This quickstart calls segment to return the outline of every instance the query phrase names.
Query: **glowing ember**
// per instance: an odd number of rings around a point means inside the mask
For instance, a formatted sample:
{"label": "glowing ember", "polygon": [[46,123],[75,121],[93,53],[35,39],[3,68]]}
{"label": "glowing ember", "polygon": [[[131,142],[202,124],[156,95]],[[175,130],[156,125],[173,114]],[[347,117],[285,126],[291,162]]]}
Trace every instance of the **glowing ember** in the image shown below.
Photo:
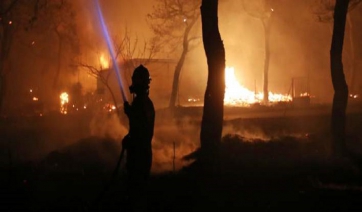
{"label": "glowing ember", "polygon": [[104,104],[106,105],[102,108],[104,109],[108,111],[108,112],[112,112],[112,111],[116,110],[116,106],[112,104]]}
{"label": "glowing ember", "polygon": [[105,58],[103,54],[102,54],[99,59],[100,61],[101,69],[105,69],[109,68],[109,63]]}
{"label": "glowing ember", "polygon": [[350,94],[350,97],[355,99],[359,97],[358,96],[357,94]]}
{"label": "glowing ember", "polygon": [[[226,86],[225,90],[224,103],[225,105],[244,106],[246,106],[254,103],[258,103],[262,102],[264,94],[262,92],[256,93],[252,91],[251,91],[239,84],[239,83],[236,79],[233,67],[226,67],[225,72],[225,80]],[[271,92],[269,92],[269,101],[272,102],[291,101],[292,97],[289,95],[275,94]]]}
{"label": "glowing ember", "polygon": [[61,93],[60,98],[60,112],[63,114],[67,114],[67,107],[69,100],[69,96],[66,92],[62,92],[64,93]]}
{"label": "glowing ember", "polygon": [[33,101],[38,101],[39,100],[38,97],[33,97]]}

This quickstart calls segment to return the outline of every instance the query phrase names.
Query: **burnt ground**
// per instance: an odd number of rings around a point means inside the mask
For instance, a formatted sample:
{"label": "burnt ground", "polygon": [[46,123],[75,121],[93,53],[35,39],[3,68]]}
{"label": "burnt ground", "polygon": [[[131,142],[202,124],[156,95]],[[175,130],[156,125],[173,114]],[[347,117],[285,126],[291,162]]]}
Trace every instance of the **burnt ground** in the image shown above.
{"label": "burnt ground", "polygon": [[[269,139],[250,138],[231,133],[224,136],[219,156],[210,161],[198,160],[178,171],[153,174],[150,181],[148,196],[148,211],[279,211],[283,209],[297,211],[349,211],[362,209],[362,130],[362,112],[348,113],[347,134],[347,142],[350,156],[346,158],[331,157],[329,130],[329,115],[324,114],[316,115],[284,116],[256,118],[235,118],[225,121],[225,125],[232,126],[235,131],[243,130],[263,132]],[[91,117],[84,115],[55,118],[50,115],[42,117],[12,118],[2,119],[1,125],[0,188],[0,211],[125,211],[125,174],[122,168],[117,180],[95,205],[95,200],[109,182],[118,157],[120,145],[111,138],[90,136],[87,127]],[[67,142],[73,139],[77,142]]]}

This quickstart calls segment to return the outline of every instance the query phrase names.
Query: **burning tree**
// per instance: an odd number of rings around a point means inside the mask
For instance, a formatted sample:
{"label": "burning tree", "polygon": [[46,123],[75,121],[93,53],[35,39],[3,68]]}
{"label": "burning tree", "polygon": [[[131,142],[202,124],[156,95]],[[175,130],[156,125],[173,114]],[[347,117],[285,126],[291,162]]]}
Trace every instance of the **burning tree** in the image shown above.
{"label": "burning tree", "polygon": [[207,57],[208,73],[207,85],[204,98],[204,104],[200,136],[202,152],[212,153],[217,149],[221,142],[224,106],[225,80],[225,52],[218,26],[218,0],[203,0],[201,7],[202,31],[202,35],[206,57]]}
{"label": "burning tree", "polygon": [[272,22],[272,18],[273,10],[271,7],[271,0],[265,0],[249,1],[243,0],[242,2],[244,10],[248,13],[247,14],[254,18],[259,19],[262,24],[264,32],[264,38],[265,52],[264,61],[263,84],[263,92],[264,94],[263,99],[264,103],[268,103],[269,99],[268,78],[269,71],[270,51],[270,30]]}
{"label": "burning tree", "polygon": [[179,84],[180,74],[188,52],[195,46],[191,43],[199,37],[195,36],[191,36],[191,32],[200,16],[199,10],[200,4],[199,0],[194,1],[186,0],[157,0],[157,4],[154,8],[154,12],[148,15],[151,28],[157,37],[170,46],[170,50],[171,52],[178,48],[182,43],[182,52],[175,68],[171,94],[169,105],[170,108],[175,107]]}
{"label": "burning tree", "polygon": [[333,150],[335,154],[346,154],[345,133],[346,110],[348,99],[348,87],[345,78],[343,69],[342,56],[344,36],[347,12],[348,10],[349,0],[336,0],[336,4],[334,10],[334,19],[332,40],[330,54],[330,60],[332,81],[334,90],[335,91],[333,101],[332,113],[331,120],[332,142],[333,146]]}
{"label": "burning tree", "polygon": [[[362,0],[350,0],[350,2],[348,6],[347,19],[350,50],[350,52],[348,55],[350,59],[351,63],[350,67],[349,86],[351,92],[354,93],[355,85],[355,81],[356,75],[355,68],[356,64],[355,57],[354,40],[353,33],[353,26],[352,21],[350,15],[350,11],[351,11],[359,5],[362,1]],[[315,15],[318,22],[326,23],[330,23],[333,24],[333,16],[336,3],[336,1],[334,0],[315,0],[312,10],[313,14]]]}

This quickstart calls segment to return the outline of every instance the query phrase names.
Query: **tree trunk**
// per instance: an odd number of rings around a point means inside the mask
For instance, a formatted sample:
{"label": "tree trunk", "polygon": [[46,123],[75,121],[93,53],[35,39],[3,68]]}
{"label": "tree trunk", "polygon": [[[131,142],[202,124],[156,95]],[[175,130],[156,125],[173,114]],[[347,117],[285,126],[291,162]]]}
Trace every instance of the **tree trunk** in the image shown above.
{"label": "tree trunk", "polygon": [[6,77],[2,75],[0,75],[0,115],[2,114],[4,106],[4,102],[6,91],[5,93],[6,89]]}
{"label": "tree trunk", "polygon": [[7,75],[10,70],[9,63],[9,57],[10,49],[12,42],[13,29],[12,25],[8,25],[8,20],[3,19],[5,20],[0,21],[1,25],[2,23],[3,33],[1,38],[0,61],[0,115],[3,111],[4,107],[4,102],[6,94],[7,86]]}
{"label": "tree trunk", "polygon": [[344,36],[347,12],[349,0],[336,0],[336,3],[334,13],[334,23],[330,55],[331,74],[332,82],[334,90],[334,94],[331,119],[331,125],[332,143],[333,153],[337,155],[344,154],[346,153],[345,132],[346,112],[348,97],[348,90],[343,69],[342,59],[342,55]]}
{"label": "tree trunk", "polygon": [[212,153],[217,149],[221,142],[223,121],[225,82],[225,52],[223,43],[219,32],[218,23],[218,0],[202,0],[201,10],[202,24],[202,33],[203,41],[208,67],[208,74],[207,85],[204,98],[204,105],[201,126],[200,140],[201,142],[201,151],[207,153]]}
{"label": "tree trunk", "polygon": [[269,77],[268,76],[269,70],[270,52],[270,23],[269,19],[263,20],[262,21],[263,26],[264,30],[265,46],[265,54],[264,63],[263,86],[263,91],[264,95],[263,100],[264,104],[268,104],[269,100],[269,96],[268,81]]}
{"label": "tree trunk", "polygon": [[189,50],[189,39],[188,39],[190,31],[198,19],[199,18],[194,18],[191,23],[186,27],[183,38],[183,50],[180,58],[175,68],[174,76],[173,80],[171,96],[169,104],[169,108],[171,108],[175,107],[176,103],[177,96],[178,92],[180,75],[186,56]]}
{"label": "tree trunk", "polygon": [[179,60],[177,64],[175,69],[173,81],[172,88],[171,96],[169,104],[169,108],[173,108],[176,106],[176,102],[178,91],[180,75],[186,56],[188,50],[184,48],[183,47],[183,51]]}

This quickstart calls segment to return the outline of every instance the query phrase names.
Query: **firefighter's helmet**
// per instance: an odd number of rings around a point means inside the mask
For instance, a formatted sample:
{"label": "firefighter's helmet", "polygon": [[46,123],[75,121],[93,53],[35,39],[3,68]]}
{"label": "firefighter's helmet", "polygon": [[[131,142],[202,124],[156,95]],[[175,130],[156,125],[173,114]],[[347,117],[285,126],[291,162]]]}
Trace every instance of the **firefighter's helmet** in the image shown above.
{"label": "firefighter's helmet", "polygon": [[132,93],[136,93],[141,92],[148,91],[150,82],[151,80],[149,72],[147,68],[142,65],[139,65],[134,71],[132,77],[132,84],[130,87],[130,92]]}

